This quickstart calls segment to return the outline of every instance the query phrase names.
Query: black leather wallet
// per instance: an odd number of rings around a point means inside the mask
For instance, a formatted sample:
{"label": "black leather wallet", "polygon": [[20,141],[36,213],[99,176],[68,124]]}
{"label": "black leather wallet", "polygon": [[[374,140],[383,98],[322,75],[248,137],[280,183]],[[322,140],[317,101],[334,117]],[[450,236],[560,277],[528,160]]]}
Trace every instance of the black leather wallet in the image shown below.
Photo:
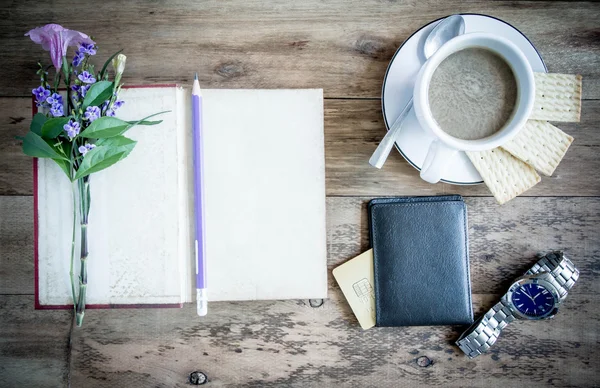
{"label": "black leather wallet", "polygon": [[390,198],[374,199],[369,204],[370,234],[374,257],[374,268],[376,315],[376,326],[415,326],[471,324],[473,320],[469,268],[466,206],[460,196],[437,196],[432,197]]}

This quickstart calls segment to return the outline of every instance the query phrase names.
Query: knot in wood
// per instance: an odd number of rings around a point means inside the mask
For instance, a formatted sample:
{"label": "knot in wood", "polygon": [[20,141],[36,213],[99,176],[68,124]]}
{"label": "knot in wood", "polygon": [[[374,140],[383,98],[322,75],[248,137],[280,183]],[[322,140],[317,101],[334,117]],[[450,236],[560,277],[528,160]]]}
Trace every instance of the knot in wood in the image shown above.
{"label": "knot in wood", "polygon": [[386,59],[391,56],[388,52],[390,49],[386,43],[384,39],[377,37],[364,35],[359,37],[356,41],[354,45],[354,50],[361,54],[366,56],[377,60]]}
{"label": "knot in wood", "polygon": [[244,75],[245,71],[244,67],[241,62],[237,61],[231,61],[233,62],[228,62],[220,64],[215,70],[217,74],[225,78],[232,78],[239,77]]}

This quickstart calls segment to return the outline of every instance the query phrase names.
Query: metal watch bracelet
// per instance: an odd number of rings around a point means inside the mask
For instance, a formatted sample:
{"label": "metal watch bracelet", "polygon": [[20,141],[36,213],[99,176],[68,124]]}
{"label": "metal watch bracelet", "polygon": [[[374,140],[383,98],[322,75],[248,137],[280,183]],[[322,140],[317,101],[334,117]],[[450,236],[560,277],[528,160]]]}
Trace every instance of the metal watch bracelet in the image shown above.
{"label": "metal watch bracelet", "polygon": [[[503,328],[516,319],[509,307],[504,303],[503,299],[486,313],[465,331],[456,342],[457,346],[470,358],[474,358],[485,352],[495,343]],[[525,275],[533,275],[546,272],[552,275],[550,280],[557,290],[561,301],[564,300],[568,292],[579,276],[579,272],[568,258],[566,258],[562,252],[552,252],[541,258]]]}
{"label": "metal watch bracelet", "polygon": [[529,270],[524,275],[534,275],[543,272],[549,272],[552,276],[550,281],[556,288],[558,290],[561,301],[564,300],[567,294],[579,277],[579,272],[571,261],[561,252],[557,251],[548,254],[543,257]]}
{"label": "metal watch bracelet", "polygon": [[497,340],[502,330],[509,323],[516,319],[508,307],[501,300],[490,310],[486,313],[464,332],[456,343],[459,348],[471,359],[487,351]]}

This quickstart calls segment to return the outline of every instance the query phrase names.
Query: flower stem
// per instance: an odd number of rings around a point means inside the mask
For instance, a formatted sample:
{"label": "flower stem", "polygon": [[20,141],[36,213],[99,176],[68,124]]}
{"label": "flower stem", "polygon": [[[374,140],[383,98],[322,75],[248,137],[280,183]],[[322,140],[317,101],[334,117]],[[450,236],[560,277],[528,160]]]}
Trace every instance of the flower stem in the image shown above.
{"label": "flower stem", "polygon": [[71,253],[70,264],[70,278],[72,295],[73,305],[74,310],[75,310],[77,299],[75,291],[74,273],[73,271],[75,251],[76,239],[76,234],[77,206],[77,200],[76,183],[73,183],[73,190],[72,194],[73,198],[73,214],[72,237]]}
{"label": "flower stem", "polygon": [[84,248],[84,243],[87,247],[87,225],[81,223],[81,240],[82,244],[81,259],[81,265],[79,281],[79,297],[77,302],[76,311],[76,323],[78,327],[82,325],[85,312],[85,301],[87,285],[87,248]]}
{"label": "flower stem", "polygon": [[89,175],[77,181],[79,189],[80,200],[81,230],[81,243],[80,256],[81,264],[79,280],[79,294],[76,307],[76,323],[78,327],[82,325],[85,312],[87,281],[87,269],[88,247],[87,235],[88,217],[90,206]]}

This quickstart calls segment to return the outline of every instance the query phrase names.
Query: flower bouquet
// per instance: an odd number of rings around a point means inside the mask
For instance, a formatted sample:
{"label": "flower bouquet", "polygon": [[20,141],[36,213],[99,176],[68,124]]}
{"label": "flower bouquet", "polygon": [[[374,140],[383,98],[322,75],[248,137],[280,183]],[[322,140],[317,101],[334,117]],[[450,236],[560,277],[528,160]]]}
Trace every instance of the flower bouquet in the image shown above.
{"label": "flower bouquet", "polygon": [[[87,35],[80,32],[66,29],[55,23],[30,30],[26,35],[50,53],[52,65],[46,67],[41,64],[38,73],[41,85],[32,91],[38,110],[32,120],[29,132],[23,138],[23,152],[32,157],[53,159],[73,185],[73,231],[71,245],[70,270],[71,289],[77,326],[81,326],[85,313],[87,278],[86,260],[88,256],[87,229],[91,201],[90,194],[90,175],[105,169],[122,160],[130,154],[137,142],[122,135],[135,125],[155,125],[162,121],[147,121],[151,117],[163,112],[135,121],[125,121],[115,117],[115,111],[125,103],[118,97],[122,86],[121,79],[125,66],[126,58],[120,51],[112,55],[98,72],[89,59],[97,53],[96,43]],[[80,271],[77,288],[74,276],[73,267],[75,258],[76,234],[78,215],[80,228]],[[77,47],[71,62],[67,58],[67,49],[72,46]],[[51,80],[48,72],[53,66],[55,71]],[[109,67],[112,63],[113,79]]]}

